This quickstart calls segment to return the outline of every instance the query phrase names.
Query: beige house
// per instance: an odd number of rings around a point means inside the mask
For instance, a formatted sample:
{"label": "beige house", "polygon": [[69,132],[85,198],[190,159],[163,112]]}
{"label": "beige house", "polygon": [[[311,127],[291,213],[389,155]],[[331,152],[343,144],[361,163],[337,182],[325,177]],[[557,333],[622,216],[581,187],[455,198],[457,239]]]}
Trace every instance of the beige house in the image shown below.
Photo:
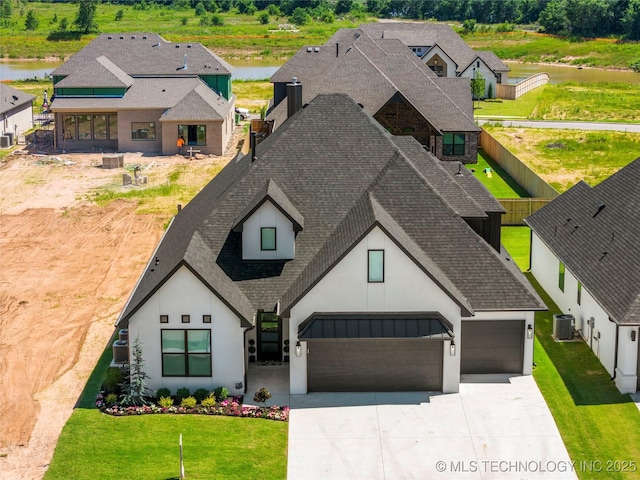
{"label": "beige house", "polygon": [[233,131],[235,98],[231,93],[231,67],[200,44],[167,42],[156,34],[128,34],[124,35],[102,35],[53,72],[54,90],[51,109],[55,116],[55,145],[58,150],[73,151],[132,151],[172,155],[178,152],[177,139],[182,137],[185,142],[184,150],[192,149],[207,154],[222,155]]}

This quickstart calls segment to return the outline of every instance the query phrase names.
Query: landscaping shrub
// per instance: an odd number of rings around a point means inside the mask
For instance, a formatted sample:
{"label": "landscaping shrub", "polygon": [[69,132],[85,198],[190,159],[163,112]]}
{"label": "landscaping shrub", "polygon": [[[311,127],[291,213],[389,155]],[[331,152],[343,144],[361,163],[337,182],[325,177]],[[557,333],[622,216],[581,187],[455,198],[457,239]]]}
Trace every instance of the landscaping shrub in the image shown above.
{"label": "landscaping shrub", "polygon": [[178,389],[175,396],[176,402],[180,402],[185,398],[190,396],[191,394],[189,388],[185,387],[183,387]]}
{"label": "landscaping shrub", "polygon": [[105,400],[108,405],[112,405],[116,404],[118,400],[118,396],[114,393],[110,393],[106,396]]}
{"label": "landscaping shrub", "polygon": [[106,376],[104,382],[104,389],[107,394],[114,393],[118,395],[120,394],[120,385],[122,382],[122,373],[119,367],[109,367],[106,372]]}
{"label": "landscaping shrub", "polygon": [[217,387],[214,391],[214,395],[217,401],[219,402],[226,399],[229,395],[230,394],[229,390],[225,387]]}
{"label": "landscaping shrub", "polygon": [[169,389],[165,387],[161,387],[163,388],[158,389],[156,394],[156,398],[169,397],[171,396],[171,393]]}
{"label": "landscaping shrub", "polygon": [[174,405],[174,401],[170,396],[166,397],[165,398],[164,396],[159,399],[158,403],[161,407],[166,408],[172,407]]}
{"label": "landscaping shrub", "polygon": [[193,394],[193,395],[198,402],[199,403],[201,403],[205,398],[209,396],[209,392],[207,389],[203,388],[198,388]]}
{"label": "landscaping shrub", "polygon": [[265,403],[271,396],[270,392],[264,387],[261,388],[261,389],[254,393],[254,401],[260,403]]}
{"label": "landscaping shrub", "polygon": [[195,408],[197,401],[195,397],[193,396],[189,396],[181,400],[180,406],[184,408],[191,409]]}
{"label": "landscaping shrub", "polygon": [[201,401],[201,406],[206,408],[210,408],[215,406],[216,405],[216,401],[215,397],[211,394],[205,398]]}

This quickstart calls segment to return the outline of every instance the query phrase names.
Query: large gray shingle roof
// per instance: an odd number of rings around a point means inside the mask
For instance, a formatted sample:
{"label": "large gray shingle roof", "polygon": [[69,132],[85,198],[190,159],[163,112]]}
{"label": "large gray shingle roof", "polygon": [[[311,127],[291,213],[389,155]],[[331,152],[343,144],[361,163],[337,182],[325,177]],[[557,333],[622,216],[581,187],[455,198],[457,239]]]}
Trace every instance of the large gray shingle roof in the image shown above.
{"label": "large gray shingle roof", "polygon": [[[169,42],[165,40],[159,35],[151,33],[122,33],[120,34],[102,34],[73,56],[64,64],[51,73],[55,76],[67,76],[80,69],[86,64],[101,56],[105,56],[118,67],[130,76],[149,75],[225,75],[230,75],[234,68],[198,42],[183,42],[179,43]],[[187,70],[180,70],[186,60]]]}
{"label": "large gray shingle roof", "polygon": [[[610,177],[593,188],[581,181],[525,220],[546,245],[615,321],[622,324],[640,324],[640,157]],[[603,210],[597,213],[601,205]]]}
{"label": "large gray shingle roof", "polygon": [[74,72],[56,84],[56,88],[87,88],[91,87],[100,88],[110,87],[123,88],[129,88],[133,83],[133,78],[127,74],[105,56],[101,56],[88,61]]}
{"label": "large gray shingle roof", "polygon": [[26,104],[30,104],[36,98],[35,96],[14,88],[3,83],[0,83],[0,113],[5,113],[15,109]]}
{"label": "large gray shingle roof", "polygon": [[233,100],[228,101],[211,90],[203,81],[196,77],[178,78],[143,78],[134,78],[134,82],[123,97],[76,97],[56,96],[51,106],[52,111],[58,112],[83,110],[88,111],[110,111],[152,109],[169,109],[162,115],[161,120],[219,120],[224,118],[230,110]]}
{"label": "large gray shingle roof", "polygon": [[[233,160],[177,215],[157,249],[158,265],[144,273],[119,322],[125,322],[182,261],[196,272],[214,270],[201,276],[249,322],[251,309],[274,309],[278,301],[285,311],[349,251],[355,241],[376,225],[384,229],[431,278],[460,305],[463,312],[482,310],[528,310],[545,308],[522,275],[510,269],[507,261],[473,231],[418,170],[415,165],[427,161],[423,155],[414,155],[412,148],[400,148],[393,137],[347,95],[319,95],[256,147],[256,161],[251,162],[249,155]],[[256,198],[264,194],[266,182],[276,183],[279,191],[304,219],[304,228],[296,236],[296,258],[289,261],[242,261],[241,234],[233,231],[233,227]],[[199,248],[207,249],[204,254],[193,251]],[[229,293],[223,294],[216,281]]]}
{"label": "large gray shingle roof", "polygon": [[[411,52],[397,40],[374,41],[364,32],[351,29],[342,29],[323,46],[309,49],[304,47],[271,78],[272,82],[287,82],[296,76],[302,83],[303,103],[307,103],[319,93],[347,93],[369,113],[373,115],[398,91],[410,102],[433,127],[439,131],[480,132],[473,119],[473,107],[468,79],[440,79]],[[269,113],[268,118],[275,121],[276,129],[285,120],[287,108],[284,100]],[[330,42],[337,42],[339,51],[337,56],[335,44]]]}

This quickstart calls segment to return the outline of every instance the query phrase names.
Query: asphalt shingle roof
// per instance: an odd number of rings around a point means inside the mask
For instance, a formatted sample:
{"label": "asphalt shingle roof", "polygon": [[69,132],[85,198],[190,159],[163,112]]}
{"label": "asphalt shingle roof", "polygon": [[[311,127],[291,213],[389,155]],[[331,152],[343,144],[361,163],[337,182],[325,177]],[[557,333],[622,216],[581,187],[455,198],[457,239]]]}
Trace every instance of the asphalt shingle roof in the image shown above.
{"label": "asphalt shingle roof", "polygon": [[[288,82],[295,76],[302,84],[303,103],[307,103],[319,93],[347,93],[369,113],[373,115],[381,108],[399,91],[419,112],[437,131],[455,131],[480,132],[473,119],[473,106],[468,79],[440,79],[409,50],[397,40],[385,40],[378,43],[361,30],[343,29],[336,33],[324,46],[313,48],[304,47],[271,78],[272,82]],[[282,101],[269,114],[267,119],[274,120],[276,129],[286,118],[286,101]],[[336,56],[336,41],[339,51]]]}
{"label": "asphalt shingle roof", "polygon": [[30,104],[36,98],[35,96],[14,88],[3,83],[0,83],[0,114],[8,112],[26,104]]}
{"label": "asphalt shingle roof", "polygon": [[[120,34],[102,34],[73,56],[64,64],[52,72],[52,76],[68,76],[100,56],[104,56],[124,72],[131,76],[150,75],[154,76],[173,75],[230,75],[234,68],[201,44],[185,42],[180,43],[168,42],[159,35],[150,33],[122,33]],[[181,69],[186,60],[187,70]]]}
{"label": "asphalt shingle roof", "polygon": [[161,117],[160,121],[169,120],[218,120],[226,117],[235,97],[228,101],[208,88],[204,82],[196,77],[170,78],[135,78],[133,83],[123,97],[76,97],[56,96],[51,105],[51,110],[56,112],[84,110],[89,111],[113,111],[147,109],[168,109]]}
{"label": "asphalt shingle roof", "polygon": [[527,218],[526,222],[546,245],[596,300],[613,320],[621,324],[640,324],[640,157],[593,188],[582,181]]}
{"label": "asphalt shingle roof", "polygon": [[[185,262],[237,311],[245,321],[252,321],[251,310],[273,310],[279,301],[283,310],[289,308],[331,268],[369,229],[379,226],[467,313],[479,310],[535,310],[545,308],[522,274],[511,269],[506,260],[472,230],[431,184],[415,165],[432,161],[406,146],[407,138],[402,138],[400,144],[346,94],[318,96],[256,147],[256,161],[252,162],[249,155],[233,160],[176,216],[156,252],[159,263],[144,273],[120,319],[123,324],[177,267]],[[304,228],[296,236],[296,259],[285,261],[242,261],[241,235],[232,228],[264,191],[267,182],[272,182],[304,219]]]}
{"label": "asphalt shingle roof", "polygon": [[77,70],[56,84],[56,88],[87,88],[91,87],[100,88],[110,87],[123,88],[128,88],[133,84],[134,80],[105,56],[101,56],[88,61]]}

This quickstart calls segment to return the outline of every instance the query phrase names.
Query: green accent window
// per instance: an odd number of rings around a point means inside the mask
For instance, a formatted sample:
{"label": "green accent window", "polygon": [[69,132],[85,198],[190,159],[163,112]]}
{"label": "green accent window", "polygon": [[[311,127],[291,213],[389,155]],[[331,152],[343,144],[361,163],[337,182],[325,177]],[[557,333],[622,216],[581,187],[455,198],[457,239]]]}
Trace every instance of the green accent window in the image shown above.
{"label": "green accent window", "polygon": [[558,285],[561,291],[564,292],[565,288],[565,266],[563,262],[559,262],[559,276]]}
{"label": "green accent window", "polygon": [[582,289],[582,285],[579,281],[578,283],[577,286],[577,304],[580,305],[581,305]]}
{"label": "green accent window", "polygon": [[161,330],[162,350],[162,376],[187,376],[208,377],[212,376],[211,347],[211,330],[183,330]]}
{"label": "green accent window", "polygon": [[368,250],[368,283],[379,283],[384,282],[384,250]]}
{"label": "green accent window", "polygon": [[465,151],[465,134],[461,133],[447,133],[443,135],[443,155],[464,155]]}
{"label": "green accent window", "polygon": [[155,122],[131,122],[131,130],[132,140],[156,140],[156,126]]}
{"label": "green accent window", "polygon": [[261,227],[261,250],[266,251],[271,251],[276,250],[276,227]]}

